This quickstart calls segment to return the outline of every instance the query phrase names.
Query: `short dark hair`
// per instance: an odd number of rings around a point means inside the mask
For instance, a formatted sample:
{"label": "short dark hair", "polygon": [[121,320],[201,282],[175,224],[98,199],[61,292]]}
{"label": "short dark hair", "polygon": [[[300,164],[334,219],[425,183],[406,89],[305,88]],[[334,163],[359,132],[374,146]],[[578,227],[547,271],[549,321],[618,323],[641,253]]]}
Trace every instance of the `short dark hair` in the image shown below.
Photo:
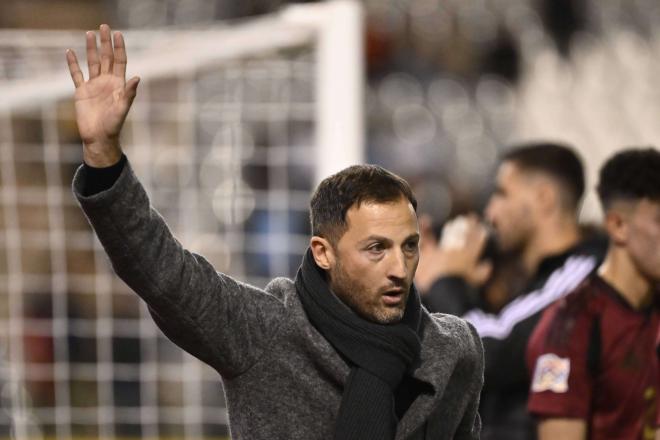
{"label": "short dark hair", "polygon": [[510,161],[526,171],[539,172],[547,175],[559,183],[565,189],[559,194],[565,209],[572,211],[577,211],[585,189],[585,180],[582,162],[575,150],[567,145],[545,142],[543,143],[531,143],[519,145],[508,152],[502,158],[503,162]]}
{"label": "short dark hair", "polygon": [[655,201],[660,201],[660,152],[653,148],[630,148],[617,153],[607,160],[602,167],[599,174],[599,181],[597,188],[599,198],[604,209],[608,209],[611,203],[616,200],[640,200],[645,198]]}
{"label": "short dark hair", "polygon": [[368,202],[386,203],[396,201],[403,197],[409,200],[416,212],[417,202],[410,186],[404,179],[389,171],[377,165],[353,165],[323,180],[316,189],[310,201],[310,218],[312,234],[330,240],[334,245],[347,229],[346,216],[347,211],[353,206]]}

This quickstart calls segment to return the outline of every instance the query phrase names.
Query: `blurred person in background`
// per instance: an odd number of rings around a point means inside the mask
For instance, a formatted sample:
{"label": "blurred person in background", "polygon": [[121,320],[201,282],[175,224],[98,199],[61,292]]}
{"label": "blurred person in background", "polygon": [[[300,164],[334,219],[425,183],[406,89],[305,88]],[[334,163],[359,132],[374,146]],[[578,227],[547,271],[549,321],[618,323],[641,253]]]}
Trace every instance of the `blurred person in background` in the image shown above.
{"label": "blurred person in background", "polygon": [[572,293],[554,304],[545,311],[529,342],[528,351],[528,365],[533,375],[529,403],[529,410],[539,418],[538,432],[540,440],[625,439],[654,439],[657,424],[659,379],[658,358],[658,331],[660,319],[658,307],[660,289],[660,152],[654,149],[630,149],[617,153],[606,162],[600,172],[598,193],[605,215],[605,225],[610,243],[604,262]]}
{"label": "blurred person in background", "polygon": [[99,51],[94,32],[86,33],[89,79],[85,81],[73,50],[66,54],[75,89],[76,118],[83,144],[83,162],[74,179],[73,190],[120,277],[145,300],[154,319],[167,336],[183,348],[221,373],[228,404],[231,435],[237,439],[301,438],[308,439],[478,439],[481,426],[477,409],[483,378],[483,353],[480,338],[467,322],[452,316],[432,316],[423,308],[413,280],[419,257],[416,200],[406,181],[378,166],[352,166],[324,180],[315,191],[311,203],[312,238],[295,280],[277,278],[262,291],[218,272],[202,257],[184,250],[170,232],[162,217],[152,207],[117,139],[136,93],[139,78],[125,80],[126,54],[123,36],[101,25]]}
{"label": "blurred person in background", "polygon": [[[605,251],[606,245],[602,237],[585,237],[578,223],[578,213],[585,186],[582,164],[576,153],[567,146],[549,143],[537,143],[520,146],[509,151],[503,158],[498,168],[495,190],[486,208],[485,216],[493,231],[496,246],[500,261],[491,261],[482,257],[489,234],[485,225],[474,215],[461,217],[445,225],[440,243],[423,235],[420,262],[415,281],[423,296],[423,300],[431,312],[451,313],[461,316],[473,324],[482,338],[485,354],[485,379],[480,408],[483,424],[482,439],[535,439],[535,426],[526,409],[530,380],[525,363],[525,352],[528,340],[541,315],[542,310],[577,286],[597,266]],[[499,304],[486,304],[487,295],[497,293]]]}

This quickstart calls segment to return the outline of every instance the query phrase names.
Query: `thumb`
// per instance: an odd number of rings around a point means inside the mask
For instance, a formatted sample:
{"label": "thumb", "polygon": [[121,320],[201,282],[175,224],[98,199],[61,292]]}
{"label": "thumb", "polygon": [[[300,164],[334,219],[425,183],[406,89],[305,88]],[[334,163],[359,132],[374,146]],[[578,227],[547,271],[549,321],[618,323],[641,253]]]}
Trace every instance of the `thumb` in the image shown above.
{"label": "thumb", "polygon": [[139,77],[133,77],[127,82],[123,88],[118,88],[115,92],[115,100],[121,110],[124,114],[125,118],[129,110],[136,95],[137,88],[139,81]]}
{"label": "thumb", "polygon": [[123,93],[128,102],[129,107],[135,97],[137,92],[137,88],[140,81],[139,77],[135,76],[128,81],[125,85]]}
{"label": "thumb", "polygon": [[475,269],[473,273],[472,279],[473,283],[479,286],[484,285],[491,275],[493,270],[493,264],[489,261],[483,261],[478,264]]}

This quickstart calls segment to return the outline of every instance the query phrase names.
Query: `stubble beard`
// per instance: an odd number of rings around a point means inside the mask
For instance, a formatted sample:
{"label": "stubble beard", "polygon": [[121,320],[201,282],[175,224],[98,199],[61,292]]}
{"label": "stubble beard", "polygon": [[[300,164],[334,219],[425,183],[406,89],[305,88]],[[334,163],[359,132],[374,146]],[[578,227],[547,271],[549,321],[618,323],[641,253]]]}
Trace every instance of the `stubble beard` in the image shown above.
{"label": "stubble beard", "polygon": [[[344,269],[341,263],[338,260],[335,267],[329,274],[331,289],[338,298],[353,311],[366,320],[379,324],[394,324],[400,322],[403,317],[407,300],[407,294],[402,303],[403,307],[381,307],[373,305],[371,301],[373,297],[378,296],[376,302],[380,300],[379,295],[375,294],[366,286],[356,280],[352,279]],[[361,301],[361,295],[366,295],[368,302]]]}
{"label": "stubble beard", "polygon": [[508,235],[496,229],[494,234],[495,236],[495,243],[499,252],[509,255],[516,256],[522,255],[531,241],[531,232],[528,231],[524,225],[508,231]]}

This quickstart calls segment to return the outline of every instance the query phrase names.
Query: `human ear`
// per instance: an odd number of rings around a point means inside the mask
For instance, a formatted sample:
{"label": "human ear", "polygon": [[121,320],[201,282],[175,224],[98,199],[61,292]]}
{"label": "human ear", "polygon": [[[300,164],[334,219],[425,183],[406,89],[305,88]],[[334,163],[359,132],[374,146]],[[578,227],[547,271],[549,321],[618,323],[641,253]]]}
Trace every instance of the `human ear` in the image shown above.
{"label": "human ear", "polygon": [[333,245],[326,239],[319,236],[312,236],[310,240],[310,246],[315,262],[321,269],[328,270],[335,265],[335,255]]}
{"label": "human ear", "polygon": [[560,201],[559,198],[559,188],[550,182],[544,181],[537,183],[535,189],[535,203],[537,203],[541,211],[544,215],[548,215],[559,208]]}
{"label": "human ear", "polygon": [[607,211],[605,215],[605,227],[612,242],[617,246],[621,246],[626,244],[628,236],[628,224],[624,214],[617,210],[613,209]]}

